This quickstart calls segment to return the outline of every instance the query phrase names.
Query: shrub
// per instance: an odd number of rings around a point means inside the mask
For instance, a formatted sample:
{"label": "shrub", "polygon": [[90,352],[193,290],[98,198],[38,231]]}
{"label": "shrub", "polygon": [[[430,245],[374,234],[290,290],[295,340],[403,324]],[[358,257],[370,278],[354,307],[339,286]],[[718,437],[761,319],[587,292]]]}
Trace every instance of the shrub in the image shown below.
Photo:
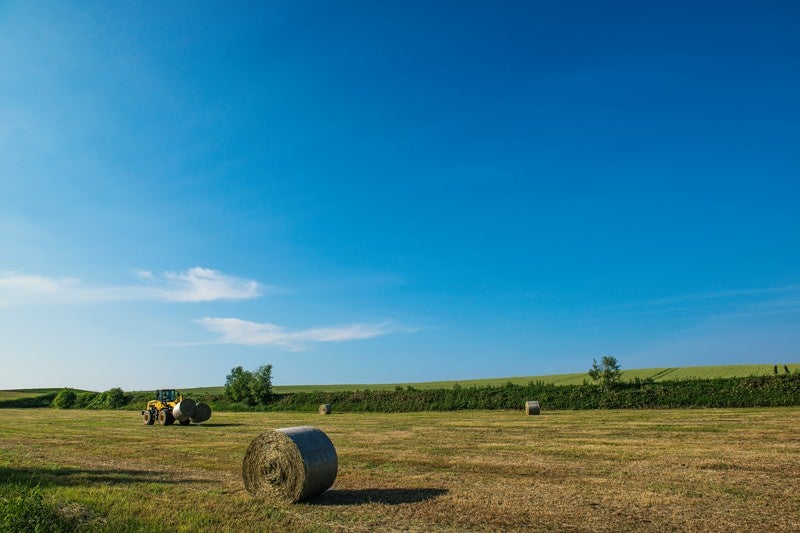
{"label": "shrub", "polygon": [[87,409],[117,409],[126,405],[129,399],[120,388],[113,388],[95,396],[86,406]]}
{"label": "shrub", "polygon": [[122,407],[126,405],[127,401],[124,393],[121,388],[113,388],[103,393],[106,395],[106,402],[107,408],[112,409],[117,409]]}
{"label": "shrub", "polygon": [[77,393],[72,389],[67,388],[60,391],[56,396],[53,401],[53,406],[60,409],[68,409],[73,407],[76,401],[77,397]]}
{"label": "shrub", "polygon": [[86,391],[88,392],[83,392],[77,393],[75,401],[73,407],[80,409],[87,408],[95,399],[99,394],[95,392]]}

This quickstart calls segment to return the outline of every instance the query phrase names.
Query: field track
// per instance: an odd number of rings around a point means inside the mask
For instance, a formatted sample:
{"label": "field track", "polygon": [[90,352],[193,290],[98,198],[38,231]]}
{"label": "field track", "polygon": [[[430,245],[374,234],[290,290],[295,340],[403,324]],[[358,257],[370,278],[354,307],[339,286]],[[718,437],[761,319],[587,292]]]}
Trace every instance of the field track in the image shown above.
{"label": "field track", "polygon": [[[539,530],[639,530],[800,531],[800,408],[775,408],[767,409],[600,411],[562,411],[527,417],[521,411],[390,414],[299,414],[217,413],[203,426],[142,426],[136,413],[121,411],[64,411],[52,409],[3,410],[7,422],[0,433],[0,483],[39,483],[46,496],[72,512],[84,515],[92,529],[138,529],[150,531],[286,530],[327,531],[414,530],[424,531]],[[274,507],[251,498],[243,489],[240,473],[242,456],[249,442],[264,429],[308,424],[318,426],[330,436],[339,453],[339,474],[333,489],[310,503]]]}

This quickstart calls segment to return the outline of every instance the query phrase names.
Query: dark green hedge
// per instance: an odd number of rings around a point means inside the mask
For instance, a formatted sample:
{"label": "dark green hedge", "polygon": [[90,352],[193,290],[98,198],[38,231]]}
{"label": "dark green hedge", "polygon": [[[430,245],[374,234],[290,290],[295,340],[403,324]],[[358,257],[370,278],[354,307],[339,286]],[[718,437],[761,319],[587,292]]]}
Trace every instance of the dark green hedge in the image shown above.
{"label": "dark green hedge", "polygon": [[37,396],[11,399],[7,400],[0,400],[0,408],[20,408],[43,407],[50,407],[58,392],[51,392],[53,393],[48,393]]}
{"label": "dark green hedge", "polygon": [[800,373],[785,375],[705,380],[690,380],[655,382],[649,380],[623,383],[608,391],[592,384],[560,386],[538,382],[521,385],[508,384],[500,387],[477,387],[429,390],[417,390],[410,388],[392,391],[371,391],[298,393],[278,395],[275,401],[262,409],[272,411],[303,411],[316,410],[321,403],[332,403],[336,412],[389,412],[444,411],[468,409],[522,409],[526,400],[538,400],[545,409],[597,409],[736,407],[800,406]]}
{"label": "dark green hedge", "polygon": [[[391,412],[446,411],[470,409],[522,409],[526,400],[538,400],[544,409],[600,409],[742,407],[800,406],[800,373],[787,374],[729,378],[668,381],[637,380],[618,384],[609,391],[592,384],[560,386],[538,382],[523,385],[507,384],[503,386],[457,387],[448,389],[420,390],[409,387],[392,391],[373,391],[367,390],[332,392],[311,392],[276,394],[270,404],[253,407],[230,402],[222,395],[194,395],[193,400],[207,402],[215,411],[316,411],[320,404],[331,403],[335,412]],[[101,393],[78,393],[72,408],[107,409],[112,408],[142,409],[151,395],[144,393],[123,393],[117,388]],[[56,392],[31,398],[0,401],[0,407],[44,407],[52,405]]]}

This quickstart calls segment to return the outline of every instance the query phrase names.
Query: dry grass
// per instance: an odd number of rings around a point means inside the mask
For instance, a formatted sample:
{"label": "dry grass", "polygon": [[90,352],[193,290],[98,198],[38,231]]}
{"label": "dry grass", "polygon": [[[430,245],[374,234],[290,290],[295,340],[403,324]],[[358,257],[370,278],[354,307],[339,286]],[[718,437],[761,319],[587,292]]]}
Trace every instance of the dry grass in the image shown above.
{"label": "dry grass", "polygon": [[[0,483],[26,479],[40,483],[48,495],[89,514],[136,521],[143,530],[450,530],[457,531],[504,530],[800,530],[800,408],[778,409],[548,412],[532,418],[522,412],[460,412],[458,418],[446,413],[376,414],[245,414],[216,413],[205,426],[142,427],[135,413],[40,410],[2,410],[7,422],[0,433]],[[275,507],[247,495],[241,480],[241,460],[250,441],[263,430],[296,425],[316,425],[332,439],[339,456],[339,472],[334,489],[307,503]]]}

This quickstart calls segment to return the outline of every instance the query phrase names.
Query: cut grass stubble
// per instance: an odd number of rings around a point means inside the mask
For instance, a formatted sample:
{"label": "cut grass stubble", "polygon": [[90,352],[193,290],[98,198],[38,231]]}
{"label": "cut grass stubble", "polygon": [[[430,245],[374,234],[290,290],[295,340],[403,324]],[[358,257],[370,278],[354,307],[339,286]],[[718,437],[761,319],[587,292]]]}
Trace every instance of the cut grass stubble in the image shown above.
{"label": "cut grass stubble", "polygon": [[[44,495],[63,505],[80,506],[110,526],[128,523],[143,530],[398,530],[564,530],[696,529],[711,530],[799,530],[800,522],[800,408],[638,411],[543,411],[541,416],[529,417],[522,412],[480,412],[384,414],[335,414],[322,418],[316,413],[216,413],[209,423],[199,426],[142,426],[134,413],[39,410],[5,410],[12,422],[0,431],[0,483],[38,482]],[[250,441],[268,428],[315,424],[331,438],[339,455],[339,470],[333,490],[303,504],[273,504],[252,498],[242,487],[241,462]]]}

